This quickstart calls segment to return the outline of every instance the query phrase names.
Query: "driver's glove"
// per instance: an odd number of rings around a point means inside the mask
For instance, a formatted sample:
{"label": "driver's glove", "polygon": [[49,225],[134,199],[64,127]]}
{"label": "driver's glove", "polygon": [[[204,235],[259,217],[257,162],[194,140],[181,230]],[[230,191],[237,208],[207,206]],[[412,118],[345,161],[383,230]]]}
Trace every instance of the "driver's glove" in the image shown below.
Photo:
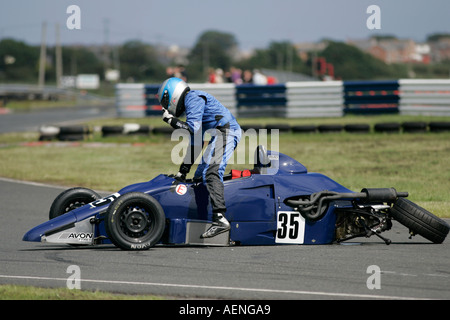
{"label": "driver's glove", "polygon": [[190,170],[191,166],[192,165],[182,163],[180,166],[179,171],[174,177],[176,180],[184,182],[186,179],[186,177]]}
{"label": "driver's glove", "polygon": [[169,124],[171,124],[171,122],[174,117],[172,114],[171,115],[167,109],[164,109],[164,112],[162,116],[163,121],[164,121]]}
{"label": "driver's glove", "polygon": [[178,172],[174,177],[174,179],[178,181],[183,182],[186,180],[186,174],[184,174],[180,172]]}

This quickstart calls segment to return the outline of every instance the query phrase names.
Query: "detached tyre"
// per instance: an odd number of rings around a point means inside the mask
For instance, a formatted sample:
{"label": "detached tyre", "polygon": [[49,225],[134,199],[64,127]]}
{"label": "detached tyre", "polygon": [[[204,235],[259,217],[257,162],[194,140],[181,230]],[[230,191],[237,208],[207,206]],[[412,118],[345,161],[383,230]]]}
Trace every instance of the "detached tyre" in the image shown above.
{"label": "detached tyre", "polygon": [[108,208],[105,218],[105,228],[108,236],[112,243],[118,247],[125,250],[146,250],[152,247],[161,239],[165,226],[165,215],[163,209],[156,199],[149,195],[139,192],[131,192],[123,195],[116,199]]}
{"label": "detached tyre", "polygon": [[59,195],[55,199],[52,204],[49,213],[49,219],[52,219],[75,209],[102,198],[95,191],[85,188],[78,187],[66,190]]}
{"label": "detached tyre", "polygon": [[445,221],[437,217],[425,209],[410,201],[403,198],[399,198],[391,209],[391,214],[394,219],[398,221],[406,227],[410,229],[414,234],[418,234],[434,243],[442,243],[445,239],[449,231],[450,227]]}

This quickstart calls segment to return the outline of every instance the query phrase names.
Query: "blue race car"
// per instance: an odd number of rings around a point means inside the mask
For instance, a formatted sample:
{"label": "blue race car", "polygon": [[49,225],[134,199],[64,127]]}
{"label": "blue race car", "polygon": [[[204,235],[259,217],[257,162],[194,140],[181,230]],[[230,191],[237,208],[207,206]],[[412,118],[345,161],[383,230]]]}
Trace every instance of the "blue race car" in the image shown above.
{"label": "blue race car", "polygon": [[392,241],[379,234],[391,228],[394,219],[410,229],[411,235],[418,234],[434,243],[442,243],[449,232],[450,227],[446,222],[405,198],[409,193],[398,192],[393,188],[364,189],[359,192],[353,192],[320,173],[309,173],[302,164],[282,153],[267,151],[265,147],[259,145],[255,152],[255,164],[253,170],[233,171],[224,177],[225,199],[227,206],[227,218],[231,224],[231,230],[212,238],[204,239],[200,236],[211,226],[212,215],[208,192],[202,182],[189,180],[180,182],[172,176],[162,174],[149,181],[128,186],[115,193],[103,198],[93,191],[85,188],[74,188],[66,190],[57,197],[51,206],[49,216],[50,220],[33,228],[24,235],[23,240],[28,241],[81,245],[113,244],[123,250],[145,250],[159,244],[170,245],[205,245],[214,246],[245,245],[326,244],[375,235],[388,244]]}

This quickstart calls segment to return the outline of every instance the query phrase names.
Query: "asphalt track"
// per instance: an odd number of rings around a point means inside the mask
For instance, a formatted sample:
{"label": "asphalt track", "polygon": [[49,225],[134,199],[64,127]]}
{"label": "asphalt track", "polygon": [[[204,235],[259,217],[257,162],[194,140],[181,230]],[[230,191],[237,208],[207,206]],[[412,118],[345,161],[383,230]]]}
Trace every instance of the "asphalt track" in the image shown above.
{"label": "asphalt track", "polygon": [[[118,249],[111,245],[92,247],[75,247],[21,241],[25,232],[48,218],[48,210],[53,200],[64,188],[53,186],[23,182],[0,178],[0,252],[1,256],[0,275],[0,284],[15,284],[45,287],[63,287],[74,284],[69,266],[80,268],[80,289],[109,291],[133,294],[152,294],[180,298],[235,299],[397,299],[450,299],[450,239],[437,246],[418,236],[408,240],[408,230],[396,221],[392,230],[383,234],[394,242],[388,246],[376,238],[362,239],[344,245],[296,246],[200,247],[155,247],[147,251],[129,252]],[[369,266],[379,267],[379,281],[374,280],[374,273]],[[369,289],[367,283],[380,286]]]}
{"label": "asphalt track", "polygon": [[78,106],[76,107],[67,107],[44,109],[31,112],[19,112],[0,115],[0,133],[15,132],[23,132],[27,131],[32,132],[38,132],[40,126],[45,125],[71,125],[87,119],[110,117],[116,117],[114,106],[98,106],[94,107],[86,106]]}
{"label": "asphalt track", "polygon": [[[98,290],[136,294],[151,294],[180,298],[241,299],[450,299],[450,239],[439,245],[435,245],[418,236],[408,240],[408,229],[395,222],[392,230],[383,234],[394,242],[388,246],[376,238],[360,239],[343,245],[301,246],[202,247],[155,247],[147,251],[132,252],[122,251],[110,245],[95,247],[74,247],[21,241],[24,232],[48,219],[48,211],[53,199],[66,188],[17,181],[0,178],[0,284],[16,284],[46,287],[64,287],[73,284],[71,266],[79,267],[82,290]],[[32,131],[45,124],[75,123],[84,119],[112,116],[111,108],[85,108],[71,109],[67,108],[28,113],[0,115],[0,133],[18,131]],[[379,282],[373,281],[372,265],[380,268]],[[367,284],[379,284],[379,288],[369,289]]]}

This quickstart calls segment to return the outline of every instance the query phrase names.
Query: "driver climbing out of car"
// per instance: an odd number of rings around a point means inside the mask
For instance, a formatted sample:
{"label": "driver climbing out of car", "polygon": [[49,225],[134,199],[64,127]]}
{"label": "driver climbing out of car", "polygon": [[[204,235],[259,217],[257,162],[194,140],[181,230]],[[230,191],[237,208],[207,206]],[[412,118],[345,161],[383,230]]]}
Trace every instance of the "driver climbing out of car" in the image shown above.
{"label": "driver climbing out of car", "polygon": [[[206,149],[194,175],[194,180],[202,180],[209,193],[213,216],[213,222],[210,228],[202,234],[200,238],[210,238],[230,230],[230,222],[225,218],[226,209],[224,195],[223,175],[227,164],[241,138],[241,129],[235,118],[228,109],[221,104],[215,97],[203,91],[193,90],[181,79],[173,77],[163,82],[158,92],[158,99],[163,109],[163,120],[176,129],[187,129],[190,134],[190,146],[175,178],[183,182],[203,147],[203,138],[206,131],[211,135],[211,139]],[[186,122],[177,119],[186,112]]]}

